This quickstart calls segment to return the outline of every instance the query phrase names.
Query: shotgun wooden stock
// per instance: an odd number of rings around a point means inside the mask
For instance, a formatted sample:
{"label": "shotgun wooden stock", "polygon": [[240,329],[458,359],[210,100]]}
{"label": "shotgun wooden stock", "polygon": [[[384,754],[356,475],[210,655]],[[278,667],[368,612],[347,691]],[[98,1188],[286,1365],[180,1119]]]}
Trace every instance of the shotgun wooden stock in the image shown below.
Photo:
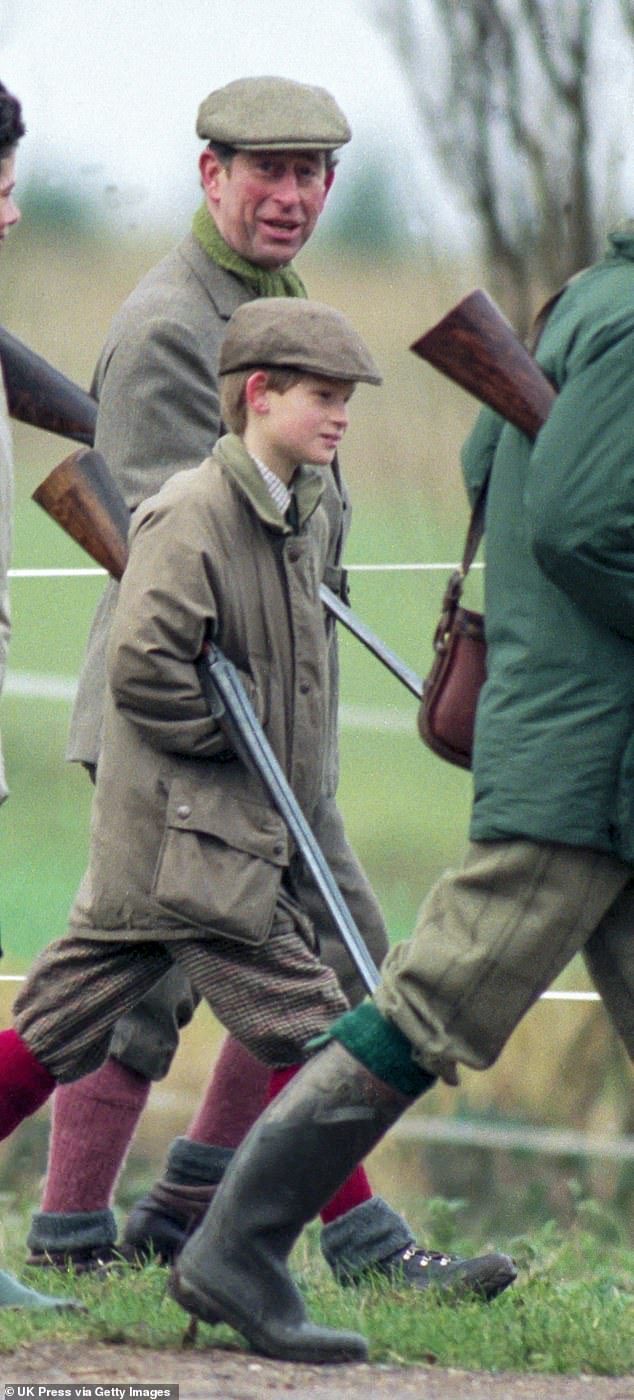
{"label": "shotgun wooden stock", "polygon": [[93,450],[79,449],[57,465],[31,496],[89,555],[116,579],[121,579],[127,560],[127,538],[130,514],[124,499],[101,454]]}
{"label": "shotgun wooden stock", "polygon": [[411,350],[531,437],[536,436],[549,414],[557,393],[533,357],[516,334],[508,321],[487,293],[479,289],[468,295],[431,329],[411,345]]}
{"label": "shotgun wooden stock", "polygon": [[0,325],[0,359],[5,383],[9,412],[12,417],[37,428],[69,438],[89,446],[93,445],[97,410],[97,402],[86,392]]}

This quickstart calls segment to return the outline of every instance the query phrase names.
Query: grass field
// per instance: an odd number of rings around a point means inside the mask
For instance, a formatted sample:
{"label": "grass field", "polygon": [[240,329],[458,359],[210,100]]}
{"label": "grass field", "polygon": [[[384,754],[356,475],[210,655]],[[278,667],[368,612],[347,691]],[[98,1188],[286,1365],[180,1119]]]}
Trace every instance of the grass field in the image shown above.
{"label": "grass field", "polygon": [[[316,1225],[303,1234],[291,1260],[311,1318],[318,1324],[361,1332],[368,1338],[373,1365],[455,1367],[461,1370],[554,1375],[584,1375],[592,1396],[592,1376],[629,1376],[634,1369],[634,1309],[631,1302],[634,1255],[615,1240],[607,1244],[588,1229],[576,1228],[566,1237],[550,1224],[528,1238],[517,1236],[506,1241],[519,1266],[518,1284],[487,1305],[478,1300],[450,1302],[434,1292],[424,1295],[389,1287],[381,1279],[360,1289],[337,1287],[319,1252]],[[166,1351],[165,1366],[177,1372],[187,1317],[166,1292],[166,1271],[153,1263],[140,1273],[127,1268],[104,1281],[56,1275],[55,1291],[81,1299],[89,1311],[78,1315],[4,1314],[0,1350],[7,1358],[18,1346],[58,1340],[73,1343],[79,1357],[83,1348],[105,1343]],[[199,1325],[194,1345],[200,1349],[241,1347],[244,1343],[231,1328]],[[434,1205],[420,1228],[439,1247],[471,1253],[478,1247],[473,1239],[454,1237],[450,1247],[434,1220]],[[15,1240],[24,1234],[26,1220],[12,1221],[4,1261],[18,1271],[23,1255]],[[28,1271],[30,1283],[50,1290],[52,1282],[49,1271]],[[89,1380],[90,1353],[81,1368]]]}
{"label": "grass field", "polygon": [[[475,414],[474,404],[409,354],[407,345],[480,278],[474,267],[408,264],[335,268],[327,257],[306,259],[303,271],[313,295],[341,305],[368,340],[385,375],[384,390],[359,389],[343,459],[354,502],[354,520],[346,557],[351,566],[453,561],[459,556],[467,515],[459,479],[458,448]],[[63,933],[67,911],[84,866],[91,794],[86,776],[63,761],[70,702],[31,693],[43,678],[73,687],[92,612],[102,585],[100,579],[15,578],[13,585],[14,630],[8,691],[2,702],[2,725],[12,796],[1,815],[3,852],[0,909],[5,973],[20,973],[48,939]],[[345,633],[342,637],[341,801],[349,832],[385,910],[393,939],[407,936],[425,889],[463,850],[469,809],[470,779],[425,751],[415,731],[415,700]],[[599,1007],[553,1004],[536,1007],[489,1075],[466,1074],[459,1095],[437,1090],[430,1111],[487,1114],[599,1132],[624,1131],[628,1110],[628,1070]],[[157,259],[158,246],[38,246],[21,230],[2,259],[3,317],[9,328],[85,386],[112,313],[144,268]],[[431,638],[445,582],[445,571],[364,571],[355,567],[351,575],[354,608],[409,664],[422,673],[431,663]],[[17,477],[15,568],[79,567],[89,562],[31,502],[30,493],[71,445],[19,425],[15,434]],[[203,1084],[220,1033],[206,1012],[200,1011],[170,1075],[154,1097],[128,1168],[128,1181],[153,1168],[172,1132],[182,1128]],[[565,1217],[569,1181],[576,1178],[609,1205],[624,1193],[623,1172],[617,1163],[558,1160],[546,1171],[544,1211],[552,1204]],[[408,1166],[410,1180],[435,1189],[448,1174],[448,1154],[423,1162],[419,1152]],[[491,1197],[490,1157],[473,1154],[463,1187],[483,1198]],[[46,1114],[20,1135],[36,1151],[35,1172],[43,1166]],[[0,1010],[6,1023],[14,988],[0,982]],[[567,976],[568,985],[586,987],[583,969],[576,965]],[[516,1163],[509,1180],[533,1180],[525,1165]],[[386,1158],[384,1172],[390,1181],[403,1170]],[[7,1172],[16,1155],[5,1147],[0,1153]],[[509,1163],[499,1161],[496,1180],[503,1186]]]}

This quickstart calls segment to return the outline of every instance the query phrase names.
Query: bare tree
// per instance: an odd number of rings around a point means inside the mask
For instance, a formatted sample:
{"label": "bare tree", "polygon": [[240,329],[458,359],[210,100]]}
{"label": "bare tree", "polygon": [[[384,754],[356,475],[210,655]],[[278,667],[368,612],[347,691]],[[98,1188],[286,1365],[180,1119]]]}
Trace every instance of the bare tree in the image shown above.
{"label": "bare tree", "polygon": [[[389,40],[409,85],[423,140],[432,142],[444,170],[478,218],[494,291],[516,325],[525,329],[534,308],[535,288],[548,292],[597,255],[599,222],[590,164],[593,84],[592,43],[597,7],[589,0],[369,0],[370,12]],[[634,32],[634,0],[619,0],[624,20]]]}

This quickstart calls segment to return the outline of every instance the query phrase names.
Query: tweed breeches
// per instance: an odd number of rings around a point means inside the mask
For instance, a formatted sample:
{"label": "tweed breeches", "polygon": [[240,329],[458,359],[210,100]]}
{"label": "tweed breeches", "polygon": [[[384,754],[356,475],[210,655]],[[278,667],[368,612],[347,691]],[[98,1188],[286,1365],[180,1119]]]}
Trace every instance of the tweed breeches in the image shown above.
{"label": "tweed breeches", "polygon": [[173,965],[180,968],[226,1029],[264,1063],[278,1068],[302,1061],[308,1039],[325,1031],[334,1019],[349,1007],[333,970],[319,962],[311,925],[287,896],[280,897],[270,937],[258,947],[223,938],[181,939],[163,943],[110,941],[69,935],[48,946],[34,963],[13,1006],[15,1027],[36,1057],[59,1082],[71,1082],[96,1069],[108,1054],[112,1026],[122,1014],[132,1009]]}

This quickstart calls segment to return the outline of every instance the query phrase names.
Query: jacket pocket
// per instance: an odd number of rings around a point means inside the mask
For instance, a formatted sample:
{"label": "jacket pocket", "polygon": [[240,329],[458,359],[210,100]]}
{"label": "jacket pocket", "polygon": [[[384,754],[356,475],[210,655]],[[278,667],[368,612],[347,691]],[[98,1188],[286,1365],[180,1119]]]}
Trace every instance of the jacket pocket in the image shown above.
{"label": "jacket pocket", "polygon": [[152,895],[161,908],[177,920],[204,929],[208,935],[219,935],[248,945],[264,943],[270,932],[284,867],[288,864],[288,836],[281,818],[265,804],[231,794],[232,778],[227,767],[228,784],[223,782],[221,773],[213,784],[193,793],[187,783],[177,780],[171,784],[166,815],[166,824],[152,886]]}

